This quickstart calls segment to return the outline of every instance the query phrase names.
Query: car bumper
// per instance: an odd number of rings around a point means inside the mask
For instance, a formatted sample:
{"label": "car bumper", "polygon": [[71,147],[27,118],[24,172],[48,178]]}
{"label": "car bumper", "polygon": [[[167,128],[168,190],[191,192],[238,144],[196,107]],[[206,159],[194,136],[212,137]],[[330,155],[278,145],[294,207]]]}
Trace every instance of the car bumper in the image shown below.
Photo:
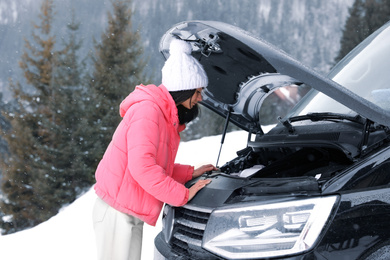
{"label": "car bumper", "polygon": [[[163,236],[161,232],[156,236],[155,241],[155,249],[154,260],[183,260],[206,259],[214,259],[216,260],[223,259],[216,256],[212,255],[208,253],[205,253],[204,257],[198,257],[194,258],[193,256],[186,256],[180,255],[174,252],[170,246],[166,243]],[[310,252],[308,253],[299,255],[286,258],[282,259],[289,260],[309,260],[307,259],[316,260],[326,260],[326,258],[316,252]]]}
{"label": "car bumper", "polygon": [[168,260],[173,259],[184,260],[191,259],[185,256],[180,256],[174,253],[167,243],[165,241],[161,232],[156,236],[154,243],[155,243],[155,247],[154,260]]}

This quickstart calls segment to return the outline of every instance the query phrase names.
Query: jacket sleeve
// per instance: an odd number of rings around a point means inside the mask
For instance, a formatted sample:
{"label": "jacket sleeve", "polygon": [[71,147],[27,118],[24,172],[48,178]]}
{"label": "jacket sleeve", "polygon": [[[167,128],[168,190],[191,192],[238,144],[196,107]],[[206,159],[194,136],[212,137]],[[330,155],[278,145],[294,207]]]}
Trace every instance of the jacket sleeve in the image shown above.
{"label": "jacket sleeve", "polygon": [[187,203],[189,194],[189,190],[182,184],[167,175],[164,168],[157,164],[157,151],[160,144],[160,127],[168,127],[165,125],[159,125],[159,120],[163,115],[159,108],[153,103],[149,101],[146,101],[133,105],[133,112],[129,124],[127,134],[128,166],[130,173],[137,183],[148,193],[157,199],[173,206],[181,206]]}
{"label": "jacket sleeve", "polygon": [[172,178],[181,183],[184,184],[192,179],[192,175],[194,170],[194,167],[189,165],[185,165],[179,164],[176,163],[174,166]]}

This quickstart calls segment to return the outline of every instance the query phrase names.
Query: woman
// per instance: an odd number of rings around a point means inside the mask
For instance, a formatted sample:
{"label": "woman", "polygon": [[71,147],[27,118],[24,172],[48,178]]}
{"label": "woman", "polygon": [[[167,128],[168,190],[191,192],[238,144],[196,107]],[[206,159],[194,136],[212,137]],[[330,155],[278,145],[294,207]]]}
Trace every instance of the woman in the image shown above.
{"label": "woman", "polygon": [[175,159],[180,140],[179,133],[185,128],[185,124],[194,119],[198,114],[198,102],[202,100],[201,91],[209,83],[206,74],[200,63],[190,55],[192,50],[190,43],[174,39],[170,46],[170,56],[167,60],[162,70],[162,84],[158,87],[153,85],[139,86],[120,104],[120,114],[123,118],[118,126],[108,147],[96,171],[96,181],[95,190],[98,197],[94,207],[93,216],[98,252],[98,259],[141,259],[142,231],[144,222],[150,225],[155,225],[164,203],[174,206],[183,206],[195,196],[197,192],[210,182],[210,180],[200,180],[188,189],[184,185],[187,181],[200,176],[207,171],[217,170],[212,164],[205,165],[195,170],[193,166],[176,164]]}

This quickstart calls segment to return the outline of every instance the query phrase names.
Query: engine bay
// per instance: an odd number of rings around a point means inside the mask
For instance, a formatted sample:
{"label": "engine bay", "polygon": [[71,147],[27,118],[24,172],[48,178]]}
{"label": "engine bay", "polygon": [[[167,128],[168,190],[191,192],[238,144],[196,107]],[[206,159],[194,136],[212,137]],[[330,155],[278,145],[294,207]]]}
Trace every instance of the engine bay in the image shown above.
{"label": "engine bay", "polygon": [[255,152],[250,146],[238,152],[239,156],[233,160],[219,168],[223,173],[239,177],[262,178],[282,178],[306,176],[316,177],[318,179],[332,176],[352,163],[352,161],[348,158],[340,150],[323,147],[317,147],[283,148],[278,149],[266,148],[259,149]]}
{"label": "engine bay", "polygon": [[343,123],[338,125],[336,131],[332,132],[321,131],[327,126],[323,124],[297,127],[294,134],[289,133],[282,127],[277,127],[267,134],[257,136],[255,140],[249,142],[247,147],[237,152],[237,157],[219,168],[222,173],[243,178],[274,178],[313,177],[320,181],[325,181],[335,175],[363,157],[367,151],[375,149],[379,145],[389,139],[389,134],[383,129],[372,129],[366,133],[358,127]]}

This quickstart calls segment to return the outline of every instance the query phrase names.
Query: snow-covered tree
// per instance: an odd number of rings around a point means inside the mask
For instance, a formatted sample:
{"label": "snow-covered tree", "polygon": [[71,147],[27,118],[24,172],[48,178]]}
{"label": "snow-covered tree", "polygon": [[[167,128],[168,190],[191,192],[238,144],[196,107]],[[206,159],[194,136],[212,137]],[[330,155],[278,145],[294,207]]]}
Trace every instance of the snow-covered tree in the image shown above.
{"label": "snow-covered tree", "polygon": [[390,20],[390,0],[355,0],[354,4],[349,10],[349,16],[346,21],[343,32],[343,35],[340,41],[341,45],[339,52],[335,60],[338,61],[342,59],[346,55],[355,47],[368,36],[388,21]]}
{"label": "snow-covered tree", "polygon": [[132,24],[132,11],[130,7],[131,0],[113,1],[113,12],[108,14],[108,26],[101,36],[101,41],[95,45],[95,53],[93,61],[93,72],[90,77],[88,85],[89,95],[89,105],[85,112],[89,125],[86,129],[88,133],[90,145],[88,163],[97,165],[110,141],[113,133],[121,119],[119,113],[119,106],[121,102],[129,93],[133,91],[136,85],[143,84],[147,84],[148,80],[144,74],[146,63],[142,56],[143,52],[143,44],[140,39],[139,31]]}
{"label": "snow-covered tree", "polygon": [[41,7],[41,12],[39,16],[40,24],[34,24],[31,40],[25,40],[25,48],[20,62],[20,66],[24,74],[24,82],[10,83],[14,97],[18,104],[16,110],[6,114],[11,126],[4,136],[9,148],[9,155],[1,164],[3,176],[2,181],[2,187],[4,198],[0,205],[2,213],[8,216],[2,224],[2,228],[8,233],[31,227],[44,221],[56,214],[62,205],[73,201],[82,188],[92,183],[93,176],[89,171],[89,177],[81,166],[76,166],[78,156],[84,152],[79,147],[78,133],[80,129],[78,116],[82,113],[82,103],[77,101],[81,98],[82,90],[80,76],[81,69],[78,63],[76,52],[79,46],[75,36],[78,27],[73,21],[69,26],[70,35],[69,39],[60,50],[56,50],[56,38],[52,28],[54,13],[54,5],[53,0],[44,0]]}

